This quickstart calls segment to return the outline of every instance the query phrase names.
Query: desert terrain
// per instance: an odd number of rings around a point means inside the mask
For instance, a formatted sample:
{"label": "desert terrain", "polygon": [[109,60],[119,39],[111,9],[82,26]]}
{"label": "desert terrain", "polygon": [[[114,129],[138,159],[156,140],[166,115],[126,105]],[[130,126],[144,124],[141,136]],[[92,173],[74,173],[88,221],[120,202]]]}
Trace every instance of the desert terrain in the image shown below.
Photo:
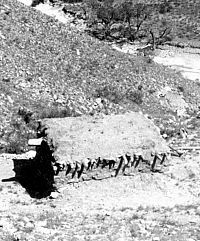
{"label": "desert terrain", "polygon": [[[200,88],[200,68],[198,64],[200,57],[200,50],[191,46],[181,48],[176,46],[164,45],[158,46],[152,57],[139,56],[138,49],[145,45],[128,43],[123,44],[103,42],[84,33],[84,21],[72,24],[73,16],[64,16],[60,6],[53,6],[49,3],[39,4],[35,8],[31,7],[31,1],[16,1],[4,0],[0,5],[0,82],[1,86],[0,95],[1,106],[0,143],[1,150],[0,159],[0,237],[1,241],[74,240],[161,241],[200,241],[200,154],[199,133],[200,119],[199,110]],[[17,181],[14,170],[14,159],[28,159],[34,157],[36,150],[27,146],[28,139],[37,137],[35,123],[38,119],[47,118],[89,115],[97,115],[124,114],[130,111],[139,111],[153,121],[168,144],[181,151],[181,156],[172,155],[170,159],[164,165],[162,172],[138,172],[131,176],[120,176],[102,180],[93,180],[68,184],[60,180],[58,189],[45,198],[32,198],[25,188]],[[187,130],[187,136],[180,133],[181,128]],[[55,175],[55,180],[60,178]]]}

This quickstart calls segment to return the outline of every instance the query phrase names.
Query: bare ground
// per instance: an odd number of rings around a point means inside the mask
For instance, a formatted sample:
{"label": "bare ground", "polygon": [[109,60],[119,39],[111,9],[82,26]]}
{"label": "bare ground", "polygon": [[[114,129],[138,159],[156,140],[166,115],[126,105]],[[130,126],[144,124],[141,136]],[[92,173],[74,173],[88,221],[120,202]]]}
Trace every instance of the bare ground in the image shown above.
{"label": "bare ground", "polygon": [[[183,158],[174,158],[166,167],[164,173],[136,173],[134,176],[120,177],[99,181],[92,181],[79,183],[71,185],[61,184],[60,193],[56,199],[47,198],[41,199],[32,199],[18,183],[14,182],[1,182],[0,218],[0,234],[1,240],[180,240],[199,240],[200,236],[199,228],[200,214],[199,198],[200,168],[199,154],[191,156],[191,154],[185,154]],[[1,166],[0,180],[13,177],[12,166],[12,156],[4,155],[0,158]]]}
{"label": "bare ground", "polygon": [[164,65],[169,66],[178,71],[186,78],[193,80],[200,80],[200,69],[199,65],[200,57],[200,50],[198,49],[186,48],[182,49],[174,47],[164,46],[166,47],[163,47],[158,51],[156,56],[154,57],[154,61],[160,64]]}

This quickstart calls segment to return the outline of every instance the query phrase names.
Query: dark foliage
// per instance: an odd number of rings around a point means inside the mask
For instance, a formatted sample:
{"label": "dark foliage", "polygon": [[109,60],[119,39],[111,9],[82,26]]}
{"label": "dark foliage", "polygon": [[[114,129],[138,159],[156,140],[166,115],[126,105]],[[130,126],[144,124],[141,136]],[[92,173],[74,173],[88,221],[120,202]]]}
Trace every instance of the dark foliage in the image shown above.
{"label": "dark foliage", "polygon": [[[85,6],[85,10],[87,13],[88,32],[96,37],[100,39],[113,40],[124,38],[128,40],[133,41],[137,39],[142,39],[146,38],[148,43],[149,41],[153,45],[159,44],[169,40],[168,36],[171,32],[171,26],[168,21],[166,14],[171,10],[172,6],[168,2],[164,2],[160,4],[151,4],[135,3],[129,0],[122,1],[121,3],[116,4],[114,0],[105,1],[91,0],[93,1],[85,0],[84,2]],[[161,22],[158,18],[162,12],[162,17]]]}
{"label": "dark foliage", "polygon": [[33,0],[31,6],[34,7],[35,7],[41,3],[45,4],[44,3],[44,0]]}

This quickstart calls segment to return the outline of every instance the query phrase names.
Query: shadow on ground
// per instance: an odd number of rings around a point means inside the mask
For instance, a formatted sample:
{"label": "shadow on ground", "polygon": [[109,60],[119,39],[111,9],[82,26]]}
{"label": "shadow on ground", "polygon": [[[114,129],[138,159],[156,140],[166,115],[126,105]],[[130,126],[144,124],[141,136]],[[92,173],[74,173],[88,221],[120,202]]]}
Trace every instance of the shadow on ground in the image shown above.
{"label": "shadow on ground", "polygon": [[53,187],[54,181],[54,171],[51,162],[51,156],[45,156],[43,152],[43,155],[40,155],[40,151],[39,149],[35,158],[25,159],[13,159],[14,169],[13,169],[15,176],[10,178],[2,179],[2,182],[16,181],[24,187],[30,196],[34,198],[43,198],[49,196],[54,189],[55,191],[54,185]]}

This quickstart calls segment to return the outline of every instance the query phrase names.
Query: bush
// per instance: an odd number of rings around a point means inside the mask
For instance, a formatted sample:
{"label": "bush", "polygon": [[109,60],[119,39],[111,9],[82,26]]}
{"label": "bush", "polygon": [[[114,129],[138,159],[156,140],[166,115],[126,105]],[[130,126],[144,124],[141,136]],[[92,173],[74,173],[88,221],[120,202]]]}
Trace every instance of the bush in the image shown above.
{"label": "bush", "polygon": [[167,0],[163,0],[165,1],[159,5],[159,12],[160,14],[164,14],[170,12],[173,8],[172,4],[168,1]]}
{"label": "bush", "polygon": [[143,102],[143,95],[144,97],[143,91],[143,87],[140,85],[139,85],[136,90],[134,87],[130,88],[121,87],[116,85],[106,85],[104,86],[96,89],[96,90],[94,94],[94,97],[97,97],[104,98],[115,104],[127,103],[126,102],[126,101],[130,101],[138,105],[142,104]]}
{"label": "bush", "polygon": [[[98,38],[103,39],[112,40],[120,38],[125,38],[128,40],[133,41],[140,38],[147,38],[147,41],[151,43],[156,47],[156,45],[170,40],[171,36],[167,38],[170,34],[171,30],[171,23],[167,20],[166,13],[170,11],[171,7],[167,2],[160,4],[153,4],[135,3],[130,0],[126,0],[120,3],[116,4],[114,0],[84,0],[85,11],[87,12],[87,16],[88,32]],[[116,23],[120,23],[121,27],[116,31],[118,32],[113,34],[112,28],[114,24],[116,25]],[[160,12],[163,12],[161,20],[159,19],[160,15]],[[101,24],[100,28],[97,27]]]}
{"label": "bush", "polygon": [[117,104],[123,100],[124,96],[122,92],[118,89],[117,88],[117,87],[109,85],[107,85],[102,87],[101,87],[97,89],[96,90],[94,96],[97,97],[105,98],[105,99],[109,100],[109,101],[114,103]]}
{"label": "bush", "polygon": [[3,148],[3,152],[18,154],[28,150],[28,148],[27,144],[29,139],[38,137],[37,136],[38,123],[37,119],[49,118],[60,118],[72,116],[76,116],[78,115],[74,112],[76,111],[71,111],[69,107],[62,107],[55,105],[51,105],[53,106],[45,107],[41,107],[43,106],[38,107],[38,113],[34,113],[26,108],[23,107],[19,108],[18,112],[13,114],[13,115],[12,119],[10,123],[10,127],[4,135],[3,137],[5,141],[5,143],[7,143]]}
{"label": "bush", "polygon": [[102,1],[94,0],[90,1],[86,0],[85,1],[86,12],[88,12],[88,26],[92,29],[88,30],[93,34],[94,32],[96,37],[98,37],[98,32],[96,28],[97,23],[103,24],[104,28],[102,29],[105,33],[99,33],[101,40],[103,35],[105,39],[112,37],[110,34],[112,25],[118,22],[119,22],[123,25],[123,29],[120,30],[124,33],[127,26],[125,25],[130,24],[130,23],[132,8],[131,9],[132,4],[130,1],[126,1],[125,3],[117,5],[114,5],[114,1],[112,0]]}
{"label": "bush", "polygon": [[33,0],[31,6],[31,7],[35,7],[41,3],[45,4],[44,3],[44,0]]}
{"label": "bush", "polygon": [[138,105],[142,104],[143,100],[143,94],[141,90],[130,90],[128,91],[127,92],[127,98],[133,102],[134,103],[138,104]]}
{"label": "bush", "polygon": [[18,111],[18,115],[22,117],[25,123],[27,124],[31,121],[31,117],[33,114],[34,113],[29,110],[23,107],[20,107]]}
{"label": "bush", "polygon": [[10,128],[5,137],[7,145],[6,146],[4,152],[19,154],[25,151],[27,151],[27,143],[28,139],[37,137],[36,136],[37,128],[37,123],[33,121],[27,124],[24,122],[23,118],[18,117],[13,115],[13,118],[10,125]]}
{"label": "bush", "polygon": [[69,117],[73,115],[72,111],[67,107],[63,108],[65,107],[60,107],[53,105],[52,106],[44,108],[39,114],[38,112],[38,117],[39,119],[50,118],[60,118]]}

